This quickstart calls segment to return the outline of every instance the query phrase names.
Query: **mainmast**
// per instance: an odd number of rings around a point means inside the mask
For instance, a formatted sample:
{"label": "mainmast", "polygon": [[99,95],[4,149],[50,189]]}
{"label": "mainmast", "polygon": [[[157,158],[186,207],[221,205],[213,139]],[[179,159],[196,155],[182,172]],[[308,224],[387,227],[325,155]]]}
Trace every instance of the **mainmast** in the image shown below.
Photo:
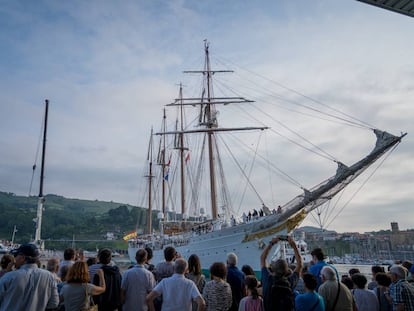
{"label": "mainmast", "polygon": [[[212,103],[212,75],[209,56],[208,44],[205,40],[205,71],[207,91],[207,104],[205,110],[206,124],[207,128],[218,128],[217,120],[213,115],[212,110],[214,109],[214,105]],[[209,160],[210,182],[210,190],[211,202],[212,218],[217,220],[218,216],[217,200],[216,191],[215,161],[214,152],[214,138],[215,140],[214,132],[210,131],[207,133],[208,137],[208,146]]]}
{"label": "mainmast", "polygon": [[185,164],[184,159],[185,157],[184,152],[186,149],[184,146],[184,136],[183,132],[184,128],[183,121],[184,123],[183,107],[183,103],[182,84],[180,84],[179,98],[180,100],[180,126],[179,141],[180,159],[180,163],[181,185],[181,211],[182,217],[185,217],[186,208],[185,191]]}
{"label": "mainmast", "polygon": [[[180,106],[181,122],[181,128],[174,131],[157,133],[155,135],[179,135],[179,147],[181,150],[181,162],[184,163],[184,144],[183,140],[184,134],[199,133],[206,133],[207,137],[207,144],[209,163],[211,212],[213,220],[218,219],[217,188],[216,173],[215,169],[217,151],[215,147],[216,143],[215,138],[216,132],[255,130],[263,130],[269,128],[264,126],[256,127],[220,128],[218,125],[215,106],[240,103],[249,103],[254,102],[241,97],[214,97],[213,90],[213,75],[217,73],[230,73],[234,71],[228,70],[212,70],[210,65],[209,48],[207,41],[205,41],[204,49],[205,55],[205,62],[203,70],[193,71],[184,71],[184,73],[201,73],[204,77],[204,85],[201,98],[183,98],[182,93],[182,87],[180,84],[180,96],[172,103],[166,106]],[[189,129],[184,129],[183,124],[183,110],[185,106],[200,106],[200,111],[199,124],[203,128]],[[182,191],[182,204],[185,204],[184,195]],[[184,214],[186,205],[182,205],[182,213]],[[184,165],[182,165],[182,177]],[[184,185],[182,185],[182,190],[184,189]]]}
{"label": "mainmast", "polygon": [[44,241],[41,240],[42,213],[45,200],[43,193],[44,169],[45,163],[46,143],[47,133],[48,111],[49,102],[46,98],[45,103],[45,110],[43,138],[42,155],[41,169],[40,180],[40,186],[39,190],[38,203],[36,219],[36,228],[35,232],[34,243],[38,245],[40,249],[44,250]]}

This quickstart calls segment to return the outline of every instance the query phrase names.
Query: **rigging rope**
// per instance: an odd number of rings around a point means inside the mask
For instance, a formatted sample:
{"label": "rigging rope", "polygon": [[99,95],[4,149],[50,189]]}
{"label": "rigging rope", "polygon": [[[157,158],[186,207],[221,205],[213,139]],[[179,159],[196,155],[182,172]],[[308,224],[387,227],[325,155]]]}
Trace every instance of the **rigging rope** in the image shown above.
{"label": "rigging rope", "polygon": [[[365,125],[365,127],[368,127],[372,129],[377,128],[364,121],[354,117],[338,109],[329,106],[329,105],[325,104],[322,102],[302,93],[296,90],[286,86],[274,80],[268,78],[262,75],[256,73],[246,68],[237,65],[231,61],[223,58],[224,61],[226,61],[236,67],[240,68],[245,71],[251,74],[261,78],[267,81],[277,85],[282,88],[286,90],[302,97],[322,106],[326,108],[330,109],[351,119],[357,121],[356,123],[345,119],[340,117],[334,116],[334,117],[351,123],[358,124],[358,121],[360,125]],[[315,110],[321,113],[326,114],[324,113],[319,111],[319,110]],[[224,62],[223,63],[224,65],[228,65]],[[219,59],[217,63],[220,63]]]}
{"label": "rigging rope", "polygon": [[397,147],[399,143],[397,143],[382,159],[382,160],[368,177],[363,182],[359,188],[355,191],[351,197],[338,212],[329,223],[328,223],[326,227],[330,227],[328,226],[341,214],[344,209],[353,199],[362,189],[368,181],[376,172],[383,164],[385,161],[396,148]]}
{"label": "rigging rope", "polygon": [[37,147],[35,155],[35,159],[34,163],[32,167],[32,174],[29,189],[29,193],[28,195],[30,198],[31,194],[32,187],[35,171],[37,164],[38,157],[41,143],[43,131],[44,129],[45,115],[43,115],[42,119],[42,123],[39,136]]}

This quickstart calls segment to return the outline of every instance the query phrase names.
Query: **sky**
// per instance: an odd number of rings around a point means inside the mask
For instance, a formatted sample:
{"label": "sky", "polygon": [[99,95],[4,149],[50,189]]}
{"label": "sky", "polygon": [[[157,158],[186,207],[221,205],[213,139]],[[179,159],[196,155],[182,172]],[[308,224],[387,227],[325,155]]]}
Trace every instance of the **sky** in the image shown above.
{"label": "sky", "polygon": [[[72,198],[112,201],[137,205],[140,197],[138,185],[141,179],[141,168],[145,160],[149,129],[159,124],[162,107],[178,95],[177,84],[182,80],[182,71],[190,69],[203,55],[204,38],[209,40],[211,52],[252,71],[281,82],[291,88],[333,105],[396,135],[408,132],[402,143],[387,159],[363,189],[327,228],[339,232],[389,229],[391,221],[397,221],[401,230],[413,228],[414,211],[413,207],[414,165],[412,161],[414,118],[414,66],[412,62],[414,19],[352,0],[206,1],[173,0],[169,1],[18,1],[0,1],[0,190],[28,196],[33,164],[38,146],[45,99],[50,99],[44,192]],[[342,150],[344,143],[342,139],[328,142],[333,150]],[[313,125],[300,123],[302,130],[309,131]],[[286,148],[284,157],[296,157]],[[354,149],[343,149],[349,155],[353,155]],[[303,224],[314,225],[309,217]],[[349,140],[360,141],[362,137],[356,136]]]}

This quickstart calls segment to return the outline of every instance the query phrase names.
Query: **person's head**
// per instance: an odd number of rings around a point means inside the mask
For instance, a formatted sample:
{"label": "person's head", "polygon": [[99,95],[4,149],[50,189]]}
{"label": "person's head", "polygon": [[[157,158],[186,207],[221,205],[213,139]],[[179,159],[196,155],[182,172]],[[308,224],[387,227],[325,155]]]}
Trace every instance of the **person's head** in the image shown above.
{"label": "person's head", "polygon": [[279,259],[275,261],[272,261],[270,264],[270,269],[273,275],[280,277],[285,276],[289,274],[289,268],[287,263],[285,259]]}
{"label": "person's head", "polygon": [[353,274],[360,273],[360,270],[357,268],[350,268],[348,272],[351,277],[352,277]]}
{"label": "person's head", "polygon": [[222,262],[216,262],[211,265],[209,270],[211,276],[214,276],[220,279],[225,279],[227,274],[227,269],[226,265]]}
{"label": "person's head", "polygon": [[410,271],[410,270],[412,266],[413,265],[411,261],[407,260],[403,261],[401,265],[409,271]]}
{"label": "person's head", "polygon": [[177,253],[174,247],[169,246],[164,249],[164,257],[166,261],[172,261],[176,258],[177,254]]}
{"label": "person's head", "polygon": [[324,253],[323,252],[322,248],[316,248],[311,251],[311,255],[315,261],[323,261],[325,257]]}
{"label": "person's head", "polygon": [[352,277],[350,277],[346,275],[341,278],[341,282],[346,285],[348,289],[352,290],[354,287],[354,283],[351,278]]}
{"label": "person's head", "polygon": [[99,251],[98,256],[99,263],[103,264],[107,264],[106,265],[110,263],[112,258],[112,252],[111,250],[107,248],[104,248]]}
{"label": "person's head", "polygon": [[367,279],[363,274],[359,273],[355,273],[351,275],[351,279],[358,289],[364,289],[367,283]]}
{"label": "person's head", "polygon": [[136,254],[135,258],[138,264],[142,265],[147,262],[147,257],[148,255],[146,250],[144,249],[138,249],[136,253]]}
{"label": "person's head", "polygon": [[201,273],[201,263],[199,258],[196,254],[192,254],[188,259],[188,270],[196,275],[202,274]]}
{"label": "person's head", "polygon": [[89,257],[86,261],[87,265],[90,266],[97,263],[97,261],[96,257]]}
{"label": "person's head", "polygon": [[247,276],[247,275],[251,275],[255,276],[255,274],[253,268],[249,265],[243,265],[241,269],[242,272]]}
{"label": "person's head", "polygon": [[13,255],[9,254],[4,254],[2,258],[1,259],[0,265],[3,270],[7,269],[8,265],[11,263],[15,264],[15,257]]}
{"label": "person's head", "polygon": [[317,287],[317,280],[315,276],[313,274],[309,273],[304,273],[302,276],[302,280],[303,278],[305,288],[306,288],[310,291],[314,291]]}
{"label": "person's head", "polygon": [[51,272],[56,274],[59,269],[59,264],[60,262],[58,258],[54,257],[52,258],[51,258],[47,261],[47,265],[46,269]]}
{"label": "person's head", "polygon": [[392,281],[390,275],[384,272],[379,272],[375,275],[375,279],[378,285],[381,286],[388,287],[391,285]]}
{"label": "person's head", "polygon": [[60,278],[62,282],[66,281],[67,275],[70,268],[70,266],[66,265],[67,266],[62,266],[60,270]]}
{"label": "person's head", "polygon": [[72,248],[66,248],[64,251],[63,258],[64,256],[64,260],[75,260],[76,256],[76,253],[74,249]]}
{"label": "person's head", "polygon": [[89,281],[89,276],[88,267],[86,263],[87,262],[80,261],[76,261],[69,269],[69,270],[66,277],[66,282],[69,283],[88,283]]}
{"label": "person's head", "polygon": [[371,267],[371,271],[373,276],[375,277],[376,274],[381,272],[385,272],[383,267],[381,266],[375,265]]}
{"label": "person's head", "polygon": [[153,257],[153,252],[152,248],[151,248],[147,246],[146,248],[145,246],[145,250],[147,253],[147,262],[149,262]]}
{"label": "person's head", "polygon": [[395,265],[391,266],[389,271],[390,273],[391,278],[393,282],[397,282],[399,280],[405,280],[407,275],[407,269],[400,265]]}
{"label": "person's head", "polygon": [[187,261],[183,258],[177,258],[174,263],[174,272],[177,274],[185,274],[188,269],[188,265]]}
{"label": "person's head", "polygon": [[253,298],[254,299],[258,298],[258,289],[257,291],[258,282],[255,276],[251,275],[246,275],[244,281],[244,283],[248,291],[249,290],[251,294],[251,295]]}
{"label": "person's head", "polygon": [[323,282],[326,281],[336,281],[336,274],[334,270],[329,266],[324,266],[321,271],[321,275]]}
{"label": "person's head", "polygon": [[23,244],[18,248],[11,251],[11,253],[15,258],[15,267],[18,268],[24,264],[29,264],[38,263],[40,254],[39,250],[35,244],[28,243],[30,244]]}
{"label": "person's head", "polygon": [[230,266],[237,266],[238,258],[236,254],[234,253],[229,253],[227,256],[227,264]]}

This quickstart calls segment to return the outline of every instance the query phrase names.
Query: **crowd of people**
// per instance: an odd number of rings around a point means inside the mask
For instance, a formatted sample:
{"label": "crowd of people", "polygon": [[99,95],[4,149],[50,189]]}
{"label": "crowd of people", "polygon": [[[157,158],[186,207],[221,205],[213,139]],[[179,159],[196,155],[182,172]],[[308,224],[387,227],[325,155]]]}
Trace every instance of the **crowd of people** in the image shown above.
{"label": "crowd of people", "polygon": [[112,251],[106,247],[99,251],[96,258],[85,258],[73,248],[65,249],[62,258],[53,257],[49,259],[45,268],[40,268],[39,249],[33,244],[24,244],[2,257],[0,276],[0,311],[49,311],[53,310],[78,311],[88,310],[111,311],[204,311],[293,311],[401,311],[414,310],[414,288],[411,275],[414,267],[409,261],[391,266],[386,272],[382,266],[372,266],[372,281],[357,269],[352,269],[340,278],[334,266],[327,263],[322,248],[315,248],[311,253],[313,260],[309,266],[305,265],[295,242],[292,238],[288,236],[288,242],[295,254],[296,263],[292,264],[283,259],[267,262],[272,246],[279,242],[279,237],[274,237],[264,248],[260,258],[260,279],[249,265],[245,265],[239,269],[237,253],[229,253],[223,261],[214,263],[210,266],[208,278],[203,274],[201,268],[201,259],[195,253],[185,259],[177,253],[174,247],[169,246],[164,249],[164,262],[152,263],[152,250],[149,248],[137,250],[135,259],[137,263],[122,272],[112,260]]}

